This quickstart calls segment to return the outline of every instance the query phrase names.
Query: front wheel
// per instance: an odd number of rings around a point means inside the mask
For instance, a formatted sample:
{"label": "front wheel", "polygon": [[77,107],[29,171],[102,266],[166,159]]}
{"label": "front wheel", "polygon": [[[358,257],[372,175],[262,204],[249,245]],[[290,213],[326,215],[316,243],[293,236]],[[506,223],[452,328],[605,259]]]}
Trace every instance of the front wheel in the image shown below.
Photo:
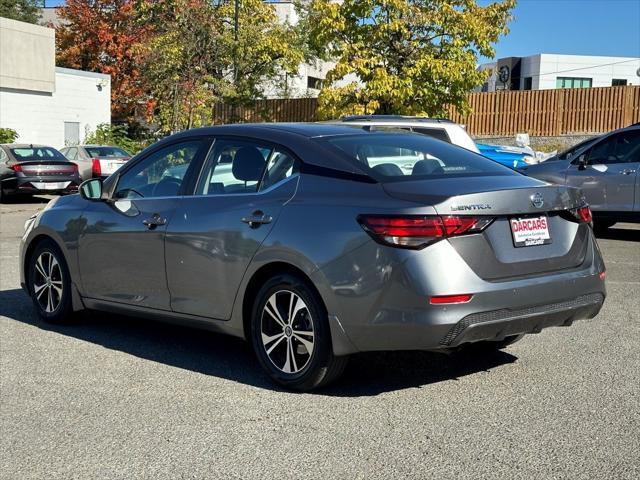
{"label": "front wheel", "polygon": [[272,278],[265,283],[258,294],[252,311],[251,324],[252,345],[260,364],[274,381],[288,388],[301,391],[308,391],[327,384],[339,376],[343,372],[348,357],[337,357],[333,355],[326,309],[318,295],[305,281],[288,274],[282,274]]}
{"label": "front wheel", "polygon": [[65,323],[70,320],[72,314],[70,276],[63,254],[53,241],[45,240],[38,244],[30,258],[28,274],[29,290],[34,304],[41,318],[50,323]]}

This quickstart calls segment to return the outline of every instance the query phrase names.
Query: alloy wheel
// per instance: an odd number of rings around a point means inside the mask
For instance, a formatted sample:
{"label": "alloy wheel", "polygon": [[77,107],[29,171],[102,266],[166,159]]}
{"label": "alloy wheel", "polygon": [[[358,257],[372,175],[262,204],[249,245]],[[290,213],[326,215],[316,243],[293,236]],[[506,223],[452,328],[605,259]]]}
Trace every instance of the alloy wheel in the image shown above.
{"label": "alloy wheel", "polygon": [[35,267],[33,277],[33,292],[37,302],[43,311],[47,313],[52,313],[58,308],[62,300],[63,290],[62,270],[58,261],[50,251],[45,251],[40,254],[35,263]]}
{"label": "alloy wheel", "polygon": [[263,307],[261,318],[261,332],[262,344],[268,357],[275,367],[286,374],[295,374],[301,372],[307,365],[311,359],[314,351],[314,332],[313,321],[308,307],[302,298],[294,292],[287,290],[280,290],[271,295]]}

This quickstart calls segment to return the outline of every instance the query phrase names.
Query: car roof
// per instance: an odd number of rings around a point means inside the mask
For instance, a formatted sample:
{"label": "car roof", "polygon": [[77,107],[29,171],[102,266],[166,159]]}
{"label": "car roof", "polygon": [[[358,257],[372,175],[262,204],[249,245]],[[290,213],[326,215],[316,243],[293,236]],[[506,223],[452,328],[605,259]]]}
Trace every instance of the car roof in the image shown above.
{"label": "car roof", "polygon": [[368,134],[366,132],[346,126],[331,124],[316,122],[318,123],[254,123],[238,124],[220,125],[205,127],[185,131],[175,135],[203,134],[206,135],[255,135],[259,136],[276,134],[295,135],[311,138],[327,136],[351,134],[349,135]]}
{"label": "car roof", "polygon": [[345,116],[338,120],[340,122],[389,122],[410,123],[414,122],[425,123],[439,123],[456,124],[452,120],[444,118],[415,116],[393,115],[353,115],[349,116]]}
{"label": "car roof", "polygon": [[55,148],[48,145],[38,144],[15,143],[14,143],[10,143],[12,144],[2,144],[0,145],[9,148],[50,148],[55,149]]}
{"label": "car roof", "polygon": [[78,147],[83,147],[81,148],[88,147],[99,147],[118,148],[122,148],[115,145],[101,144],[81,144],[77,145],[73,145],[65,148]]}

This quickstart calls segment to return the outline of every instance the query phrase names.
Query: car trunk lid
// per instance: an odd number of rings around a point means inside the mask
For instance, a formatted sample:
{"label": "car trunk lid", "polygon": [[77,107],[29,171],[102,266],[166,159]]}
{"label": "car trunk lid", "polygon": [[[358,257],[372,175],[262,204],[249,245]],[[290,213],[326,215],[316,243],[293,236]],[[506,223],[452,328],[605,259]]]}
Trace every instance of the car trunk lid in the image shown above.
{"label": "car trunk lid", "polygon": [[[573,217],[571,211],[585,203],[579,190],[545,183],[522,176],[484,176],[476,177],[445,178],[391,183],[384,184],[384,188],[390,196],[434,207],[440,216],[478,216],[494,218],[493,222],[481,233],[460,236],[447,239],[477,275],[486,280],[497,281],[503,279],[528,276],[577,267],[584,262],[589,242],[589,226]],[[535,221],[542,218],[548,229],[549,238],[542,244],[523,245],[513,233],[519,227],[511,225],[513,220]]]}
{"label": "car trunk lid", "polygon": [[26,161],[18,163],[20,169],[25,176],[35,176],[40,177],[44,176],[49,177],[57,177],[55,176],[67,177],[73,175],[77,170],[77,165],[71,162],[65,161],[50,160],[48,161]]}

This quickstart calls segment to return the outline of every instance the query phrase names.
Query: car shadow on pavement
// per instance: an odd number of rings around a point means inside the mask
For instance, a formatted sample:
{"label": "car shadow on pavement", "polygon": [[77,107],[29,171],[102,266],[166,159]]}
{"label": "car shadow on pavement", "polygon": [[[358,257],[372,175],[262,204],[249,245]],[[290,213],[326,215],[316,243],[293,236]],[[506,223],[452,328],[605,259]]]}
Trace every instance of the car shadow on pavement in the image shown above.
{"label": "car shadow on pavement", "polygon": [[640,230],[636,229],[632,229],[620,228],[613,227],[608,229],[600,231],[596,231],[595,234],[597,239],[602,239],[640,242]]}
{"label": "car shadow on pavement", "polygon": [[3,199],[3,203],[14,204],[44,204],[48,203],[51,199],[51,197],[46,197],[27,195],[10,195]]}
{"label": "car shadow on pavement", "polygon": [[[37,316],[29,298],[21,289],[0,291],[0,315],[44,330],[75,338],[141,358],[266,389],[278,391],[282,389],[270,381],[255,359],[248,343],[237,338],[186,327],[119,315],[97,312],[91,312],[79,317],[78,321],[68,325],[54,325],[45,323]],[[381,393],[409,388],[416,388],[441,381],[452,380],[514,362],[517,358],[509,353],[497,351],[489,354],[464,352],[448,355],[426,352],[379,352],[365,353],[352,356],[343,376],[333,384],[318,391],[318,394],[350,397],[373,396]]]}

